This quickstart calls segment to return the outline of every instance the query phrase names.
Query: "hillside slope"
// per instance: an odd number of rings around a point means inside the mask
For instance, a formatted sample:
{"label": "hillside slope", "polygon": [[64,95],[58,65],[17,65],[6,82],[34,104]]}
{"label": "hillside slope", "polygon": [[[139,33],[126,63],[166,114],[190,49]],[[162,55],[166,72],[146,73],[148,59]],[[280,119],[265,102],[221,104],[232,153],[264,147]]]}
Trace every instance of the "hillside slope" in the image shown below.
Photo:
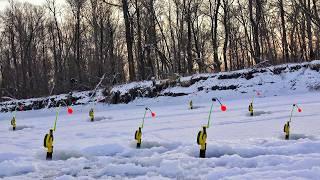
{"label": "hillside slope", "polygon": [[223,73],[211,74],[199,74],[187,77],[183,77],[174,81],[170,80],[156,81],[156,83],[152,83],[151,81],[135,82],[114,87],[111,91],[111,95],[110,102],[115,104],[120,103],[127,103],[136,99],[136,98],[143,97],[174,96],[179,96],[192,95],[202,93],[214,92],[215,96],[230,98],[230,97],[249,96],[255,91],[261,91],[265,95],[275,95],[306,92],[320,90],[320,61],[314,61],[309,63],[295,64],[289,64],[266,68],[250,69],[236,71]]}
{"label": "hillside slope", "polygon": [[[250,96],[255,91],[263,92],[264,95],[276,95],[316,91],[320,90],[320,60],[299,64],[288,64],[266,68],[248,69],[230,72],[226,72],[213,74],[196,74],[192,76],[184,77],[174,80],[167,80],[134,82],[120,85],[114,87],[110,90],[102,89],[92,96],[92,92],[88,91],[82,92],[74,92],[71,94],[65,94],[54,96],[15,101],[9,101],[0,103],[0,112],[6,112],[15,110],[34,110],[38,109],[69,105],[80,105],[95,102],[102,102],[111,104],[128,103],[140,98],[152,98],[162,96],[193,96],[202,93],[214,92],[215,95],[219,97],[233,98]],[[93,98],[90,100],[91,95]]]}

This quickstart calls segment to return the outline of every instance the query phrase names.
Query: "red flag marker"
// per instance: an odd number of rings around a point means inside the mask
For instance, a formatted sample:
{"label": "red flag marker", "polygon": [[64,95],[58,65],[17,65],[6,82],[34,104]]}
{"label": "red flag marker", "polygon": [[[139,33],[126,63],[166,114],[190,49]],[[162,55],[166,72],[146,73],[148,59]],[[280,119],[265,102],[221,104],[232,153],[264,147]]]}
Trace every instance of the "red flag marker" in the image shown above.
{"label": "red flag marker", "polygon": [[147,110],[148,111],[150,112],[152,117],[155,118],[156,117],[156,113],[151,110],[150,108],[146,107],[145,106],[145,110],[144,115],[142,121],[142,123],[140,127],[143,128],[144,126],[144,121],[147,114]]}
{"label": "red flag marker", "polygon": [[293,104],[292,108],[289,122],[291,122],[293,114],[295,108],[297,108],[297,110],[299,113],[303,111],[302,110],[297,104]]}
{"label": "red flag marker", "polygon": [[73,114],[73,109],[70,107],[68,107],[67,110],[68,114]]}
{"label": "red flag marker", "polygon": [[226,111],[227,109],[228,108],[224,105],[221,105],[221,111]]}

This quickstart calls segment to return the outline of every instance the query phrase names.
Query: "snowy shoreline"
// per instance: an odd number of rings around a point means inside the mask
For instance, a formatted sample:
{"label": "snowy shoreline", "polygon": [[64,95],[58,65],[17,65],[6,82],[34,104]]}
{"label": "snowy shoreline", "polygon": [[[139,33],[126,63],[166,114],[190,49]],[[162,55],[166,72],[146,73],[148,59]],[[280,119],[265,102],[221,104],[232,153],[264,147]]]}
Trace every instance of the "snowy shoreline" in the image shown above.
{"label": "snowy shoreline", "polygon": [[141,99],[154,98],[159,98],[169,96],[195,96],[202,93],[214,92],[216,96],[224,98],[237,97],[246,97],[255,91],[262,91],[264,96],[275,96],[285,94],[301,93],[320,90],[320,60],[298,64],[288,64],[265,68],[247,69],[230,72],[225,72],[213,74],[198,74],[191,76],[185,77],[175,80],[166,80],[156,81],[154,85],[151,81],[134,82],[113,87],[109,92],[104,92],[107,90],[98,90],[91,101],[89,97],[92,95],[92,91],[77,92],[73,92],[72,95],[64,94],[41,98],[36,98],[24,100],[10,101],[0,103],[0,112],[14,111],[14,109],[26,111],[54,107],[56,107],[60,104],[64,106],[65,101],[68,105],[82,105],[94,102],[99,102],[112,104],[127,103]]}

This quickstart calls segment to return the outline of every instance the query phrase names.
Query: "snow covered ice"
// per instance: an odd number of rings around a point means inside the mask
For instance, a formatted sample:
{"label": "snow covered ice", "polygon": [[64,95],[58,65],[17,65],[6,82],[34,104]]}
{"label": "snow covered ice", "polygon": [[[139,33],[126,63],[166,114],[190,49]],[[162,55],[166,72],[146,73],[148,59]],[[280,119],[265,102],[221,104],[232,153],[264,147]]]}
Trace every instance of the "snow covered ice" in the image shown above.
{"label": "snow covered ice", "polygon": [[[251,99],[242,97],[234,98],[222,97],[223,103],[228,106],[227,112],[221,112],[217,103],[214,107],[212,126],[208,129],[207,152],[207,158],[199,159],[199,148],[196,142],[196,136],[202,125],[206,124],[211,98],[215,92],[200,92],[192,97],[195,105],[200,108],[188,111],[188,101],[191,96],[175,97],[161,97],[153,99],[139,99],[126,105],[97,105],[95,109],[99,121],[89,122],[88,113],[90,106],[86,105],[73,107],[74,115],[67,114],[66,109],[62,109],[55,134],[53,161],[45,161],[46,150],[42,147],[44,136],[53,125],[55,114],[55,109],[47,109],[17,113],[17,125],[21,128],[14,132],[10,128],[9,121],[12,113],[2,113],[0,124],[0,177],[6,179],[174,179],[318,179],[320,175],[320,148],[319,113],[320,97],[318,93],[305,93],[286,95],[261,97],[255,99],[255,110],[259,112],[259,116],[248,117],[247,106]],[[141,122],[145,106],[151,107],[157,114],[156,118],[147,117],[143,131],[141,149],[135,149],[134,133]],[[303,112],[295,113],[291,125],[292,139],[288,141],[284,140],[283,125],[288,120],[291,108],[293,103],[298,103],[303,108]]]}
{"label": "snow covered ice", "polygon": [[[319,91],[310,91],[310,87],[317,87],[320,83],[320,73],[305,67],[293,72],[287,71],[279,75],[266,72],[247,80],[243,78],[231,79],[219,79],[215,77],[200,81],[188,87],[174,87],[165,89],[162,93],[169,92],[190,94],[186,96],[174,97],[139,98],[128,104],[108,105],[99,103],[95,107],[95,122],[90,122],[88,113],[93,104],[73,106],[73,115],[67,114],[67,108],[62,108],[57,123],[57,129],[54,133],[54,144],[53,161],[45,161],[46,151],[43,147],[43,137],[53,126],[56,112],[54,108],[21,112],[17,112],[17,130],[13,132],[10,123],[13,113],[1,113],[0,126],[0,178],[9,179],[186,179],[320,179],[320,135],[319,124],[320,114],[319,110],[320,102]],[[208,130],[206,159],[199,159],[199,147],[196,140],[198,131],[207,123],[212,97],[219,97],[227,107],[227,111],[222,112],[218,103],[214,103],[211,126]],[[141,149],[136,149],[134,134],[140,125],[144,111],[144,107],[149,107],[158,115],[153,119],[148,112],[142,132],[142,142]],[[302,112],[294,111],[291,129],[290,141],[284,140],[283,126],[288,121],[292,105],[297,103],[302,108]],[[134,87],[149,87],[153,83],[145,81],[132,83],[115,87],[113,91],[118,91],[124,94]],[[214,85],[234,85],[239,87],[235,90],[198,91],[199,86],[209,90]],[[257,91],[262,94],[254,98],[254,117],[249,116],[248,106]],[[188,102],[192,99],[195,108],[190,111]],[[183,77],[181,81],[187,80],[192,77]],[[204,74],[198,76],[211,76]],[[86,103],[88,99],[81,100]]]}

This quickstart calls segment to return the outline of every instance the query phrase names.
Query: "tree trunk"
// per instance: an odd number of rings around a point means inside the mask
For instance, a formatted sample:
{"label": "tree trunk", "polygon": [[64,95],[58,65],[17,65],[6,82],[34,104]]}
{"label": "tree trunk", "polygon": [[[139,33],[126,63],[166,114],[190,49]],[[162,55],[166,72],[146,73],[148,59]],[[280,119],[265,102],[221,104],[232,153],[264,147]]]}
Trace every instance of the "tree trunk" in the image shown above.
{"label": "tree trunk", "polygon": [[122,0],[122,5],[124,17],[125,23],[126,42],[127,47],[127,51],[129,68],[129,79],[130,81],[134,81],[136,79],[135,74],[135,69],[133,55],[133,35],[131,29],[131,24],[129,19],[129,15],[128,2],[127,0]]}
{"label": "tree trunk", "polygon": [[219,61],[218,52],[218,41],[217,37],[218,21],[218,15],[221,2],[221,0],[215,0],[215,4],[214,2],[215,7],[213,7],[213,5],[212,0],[209,0],[211,24],[211,33],[212,39],[213,53],[214,69],[216,72],[220,72],[221,70],[221,66],[220,68],[221,62]]}
{"label": "tree trunk", "polygon": [[187,8],[186,20],[187,26],[187,65],[188,73],[191,74],[193,73],[193,66],[192,49],[192,37],[191,20],[191,12],[190,8],[191,4],[190,1]]}

